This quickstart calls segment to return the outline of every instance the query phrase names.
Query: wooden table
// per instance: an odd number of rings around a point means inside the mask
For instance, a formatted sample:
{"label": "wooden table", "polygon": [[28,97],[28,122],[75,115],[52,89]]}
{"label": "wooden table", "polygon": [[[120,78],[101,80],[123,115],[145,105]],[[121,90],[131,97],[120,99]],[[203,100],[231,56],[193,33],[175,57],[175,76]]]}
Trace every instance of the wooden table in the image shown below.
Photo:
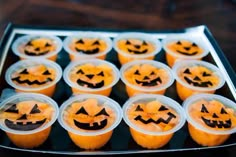
{"label": "wooden table", "polygon": [[[178,29],[202,25],[206,25],[209,29],[235,71],[236,67],[236,4],[235,0],[200,0],[194,1],[188,0],[120,0],[116,1],[106,0],[29,0],[0,0],[0,37],[3,37],[4,30],[9,22],[16,24],[43,26],[57,26],[90,28],[113,29],[136,30],[143,30],[154,31]],[[233,152],[235,152],[236,148],[224,149],[209,151],[199,153],[191,152],[186,153],[192,156],[196,155],[205,157],[214,155],[219,156],[233,156]],[[183,155],[184,153],[180,152],[171,154],[169,155]],[[9,152],[8,157],[13,153],[9,151],[5,152]],[[0,156],[5,155],[8,155],[3,153]]]}

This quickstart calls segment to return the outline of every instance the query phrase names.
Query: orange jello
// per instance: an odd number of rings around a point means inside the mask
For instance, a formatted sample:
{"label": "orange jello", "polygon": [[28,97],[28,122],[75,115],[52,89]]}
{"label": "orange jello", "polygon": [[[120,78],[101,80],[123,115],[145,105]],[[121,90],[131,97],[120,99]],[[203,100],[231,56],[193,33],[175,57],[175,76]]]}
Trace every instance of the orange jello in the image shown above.
{"label": "orange jello", "polygon": [[68,132],[69,136],[74,143],[81,148],[93,150],[94,149],[99,149],[105,145],[110,139],[115,128],[120,122],[122,118],[122,111],[119,104],[113,100],[105,96],[89,94],[83,94],[81,95],[73,96],[62,104],[60,108],[59,122],[63,128],[65,128]]}
{"label": "orange jello", "polygon": [[171,139],[176,131],[177,131],[184,125],[185,121],[185,116],[184,111],[180,105],[175,101],[167,97],[162,95],[152,94],[141,94],[133,97],[128,100],[123,106],[123,116],[124,120],[128,125],[130,129],[130,133],[137,144],[145,148],[150,149],[157,149],[167,144]]}
{"label": "orange jello", "polygon": [[225,80],[219,68],[212,64],[204,61],[194,60],[187,60],[189,61],[180,62],[182,61],[177,62],[173,67],[173,72],[175,76],[176,82],[176,88],[178,96],[183,100],[194,94],[201,93],[215,93],[215,91],[223,86],[225,82]]}
{"label": "orange jello", "polygon": [[109,53],[112,48],[112,42],[110,38],[108,37],[102,36],[98,34],[85,32],[87,33],[80,33],[76,35],[70,36],[69,36],[65,39],[63,44],[64,48],[69,55],[71,61],[80,60],[86,58],[88,59],[95,58],[101,59],[105,60],[107,53]]}
{"label": "orange jello", "polygon": [[135,60],[147,59],[151,60],[154,59],[155,55],[160,52],[162,47],[160,41],[149,34],[145,33],[121,33],[114,39],[113,44],[113,46],[117,53],[118,53],[118,57],[119,61],[122,65],[128,62]]}
{"label": "orange jello", "polygon": [[82,60],[74,62],[72,62],[65,68],[63,76],[66,83],[71,87],[73,94],[80,94],[84,93],[99,94],[107,96],[109,96],[112,90],[112,87],[118,82],[119,78],[119,72],[115,65],[112,64],[107,61],[98,59],[85,59],[87,60]]}
{"label": "orange jello", "polygon": [[32,92],[44,94],[51,97],[54,94],[57,82],[61,79],[62,74],[62,70],[60,66],[56,63],[52,61],[44,59],[32,59],[28,60],[22,60],[15,63],[8,68],[5,75],[5,78],[9,85],[10,85],[15,88],[16,92]]}
{"label": "orange jello", "polygon": [[1,102],[0,113],[0,125],[1,129],[5,131],[8,137],[11,141],[13,143],[17,146],[21,148],[32,148],[37,147],[41,145],[45,142],[49,135],[51,130],[51,126],[57,118],[59,111],[58,107],[55,101],[45,95],[33,93],[19,93],[8,98]]}
{"label": "orange jello", "polygon": [[126,87],[126,91],[127,91],[129,97],[142,93],[157,94],[165,94],[166,89],[170,86],[171,86],[174,81],[174,78],[171,69],[166,65],[160,62],[155,61],[151,60],[138,60],[127,63],[121,67],[120,74],[121,72],[121,78],[124,83]]}
{"label": "orange jello", "polygon": [[62,47],[62,42],[60,38],[56,36],[52,36],[36,35],[27,35],[20,37],[13,43],[12,48],[13,52],[22,59],[27,59],[38,58],[43,59],[41,58],[48,59],[49,59],[53,61],[56,61],[58,53],[61,51]]}
{"label": "orange jello", "polygon": [[165,50],[166,54],[166,60],[169,66],[172,67],[176,61],[181,60],[200,60],[209,53],[209,50],[207,49],[205,44],[200,37],[195,37],[191,35],[192,36],[185,34],[187,35],[179,35],[171,36],[173,35],[168,36],[162,40],[163,49]]}
{"label": "orange jello", "polygon": [[223,144],[230,136],[230,135],[236,131],[236,117],[235,102],[232,101],[222,96],[214,94],[195,94],[184,101],[183,105],[185,109],[187,115],[188,127],[189,132],[193,140],[200,145],[205,146],[215,146]]}

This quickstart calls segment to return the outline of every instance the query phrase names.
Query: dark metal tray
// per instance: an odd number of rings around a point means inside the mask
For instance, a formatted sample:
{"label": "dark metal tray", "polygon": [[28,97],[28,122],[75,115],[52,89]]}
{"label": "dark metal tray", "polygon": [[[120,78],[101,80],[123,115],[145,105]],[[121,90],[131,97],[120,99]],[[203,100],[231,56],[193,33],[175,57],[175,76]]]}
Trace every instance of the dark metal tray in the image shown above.
{"label": "dark metal tray", "polygon": [[[229,147],[236,145],[236,134],[231,136],[225,143],[219,146],[211,147],[202,147],[194,142],[189,135],[186,125],[178,131],[167,145],[161,148],[153,150],[148,150],[140,147],[134,142],[129,132],[127,125],[122,121],[119,126],[115,129],[110,141],[103,147],[99,150],[93,151],[86,151],[77,147],[70,139],[66,131],[56,122],[53,126],[51,134],[45,143],[37,149],[21,149],[12,144],[3,131],[0,131],[0,153],[1,149],[33,153],[69,155],[92,155],[121,154],[148,153],[189,151]],[[46,27],[28,26],[9,24],[1,40],[0,47],[1,56],[0,61],[0,80],[1,84],[0,88],[0,92],[6,88],[11,88],[5,81],[4,77],[6,69],[12,64],[20,59],[12,53],[11,46],[14,40],[18,37],[27,34],[36,34],[40,33],[49,35],[54,35],[59,36],[62,40],[67,36],[82,31],[88,31],[104,35],[113,38],[120,32],[132,32],[129,30],[97,30],[74,28],[52,28]],[[236,100],[236,75],[214,38],[207,27],[203,25],[195,27],[177,30],[162,30],[149,32],[147,31],[141,31],[144,32],[149,33],[161,40],[169,34],[190,34],[194,36],[199,36],[203,38],[205,43],[208,45],[210,52],[203,60],[207,61],[219,67],[225,77],[226,81],[225,85],[220,89],[215,92],[234,101]],[[57,86],[56,92],[53,96],[53,99],[56,100],[59,105],[71,96],[70,87],[66,85],[62,78]],[[120,80],[117,85],[113,87],[110,97],[116,101],[122,106],[123,104],[128,98],[127,94],[124,89],[124,85]],[[59,54],[57,61],[61,66],[64,69],[66,65],[70,62],[68,55],[63,49]],[[165,95],[177,101],[181,104],[182,102],[178,97],[175,90],[175,84],[173,84],[167,91]],[[120,68],[120,65],[118,61],[116,52],[113,49],[108,55],[106,59]],[[163,49],[155,58],[155,60],[166,63]]]}

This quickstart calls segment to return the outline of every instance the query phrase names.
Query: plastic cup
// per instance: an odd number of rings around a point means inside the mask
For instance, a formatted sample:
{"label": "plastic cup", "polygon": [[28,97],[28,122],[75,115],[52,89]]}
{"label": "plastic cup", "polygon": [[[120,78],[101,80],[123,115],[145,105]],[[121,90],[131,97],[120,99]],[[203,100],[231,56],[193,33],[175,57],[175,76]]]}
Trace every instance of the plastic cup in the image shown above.
{"label": "plastic cup", "polygon": [[69,55],[71,61],[86,59],[98,58],[99,59],[105,60],[107,54],[111,51],[112,47],[112,42],[110,38],[105,36],[100,35],[92,32],[87,32],[85,33],[81,33],[71,36],[66,37],[63,43],[63,46],[66,51]]}
{"label": "plastic cup", "polygon": [[62,47],[62,42],[60,38],[56,36],[38,35],[27,35],[19,37],[15,40],[12,46],[12,50],[14,54],[20,57],[20,59],[36,59],[34,58],[43,59],[48,59],[54,61],[56,61],[58,54],[61,51]]}
{"label": "plastic cup", "polygon": [[176,87],[177,93],[181,100],[185,101],[184,100],[194,94],[203,93],[211,93],[211,94],[215,93],[215,91],[223,86],[225,82],[225,80],[219,68],[212,64],[204,61],[194,60],[187,60],[183,62],[180,61],[176,63],[175,64],[172,69],[173,71],[174,76],[176,80]]}
{"label": "plastic cup", "polygon": [[166,65],[162,63],[156,61],[150,60],[137,60],[125,64],[120,68],[121,79],[124,83],[126,87],[126,91],[129,97],[142,93],[151,94],[165,94],[167,88],[171,86],[172,85],[174,81],[174,77],[172,73],[172,70]]}
{"label": "plastic cup", "polygon": [[60,66],[55,62],[50,60],[42,59],[29,59],[31,60],[25,59],[27,60],[22,60],[18,61],[12,65],[8,68],[5,74],[5,79],[10,86],[14,88],[17,92],[27,92],[31,93],[31,92],[44,94],[51,97],[54,94],[57,82],[61,79],[62,75],[62,70]]}
{"label": "plastic cup", "polygon": [[87,93],[94,94],[98,94],[106,96],[109,96],[112,90],[112,87],[118,82],[120,77],[119,75],[119,71],[116,67],[116,66],[109,62],[104,60],[98,59],[88,59],[84,60],[76,61],[70,63],[65,69],[63,75],[63,77],[65,81],[71,88],[73,94],[83,94]]}
{"label": "plastic cup", "polygon": [[194,141],[200,145],[205,146],[215,146],[223,144],[230,136],[231,134],[236,132],[236,108],[235,110],[236,103],[232,101],[225,97],[219,95],[213,94],[195,94],[187,99],[183,102],[183,106],[185,110],[188,124],[188,129],[191,137]]}
{"label": "plastic cup", "polygon": [[163,49],[165,50],[166,54],[166,59],[167,63],[171,68],[177,60],[200,60],[204,57],[209,53],[209,51],[206,45],[201,38],[197,37],[193,37],[192,35],[170,35],[168,36],[162,40]]}
{"label": "plastic cup", "polygon": [[108,97],[100,95],[88,94],[84,94],[80,95],[77,95],[70,98],[64,102],[60,108],[60,112],[58,120],[61,126],[68,131],[68,133],[72,141],[79,147],[85,149],[91,149],[89,150],[99,149],[105,145],[110,139],[113,133],[113,130],[118,126],[122,119],[122,110],[119,104],[113,100]]}
{"label": "plastic cup", "polygon": [[144,148],[151,149],[157,149],[162,147],[168,143],[176,132],[185,124],[185,114],[183,108],[174,100],[163,95],[153,94],[142,94],[134,96],[128,99],[123,106],[123,118],[129,127],[130,131],[132,137],[136,143]]}
{"label": "plastic cup", "polygon": [[9,97],[1,102],[0,107],[0,128],[5,131],[8,137],[12,143],[18,147],[23,148],[33,148],[38,147],[44,143],[47,139],[50,133],[52,125],[56,120],[59,114],[59,110],[56,102],[49,97],[41,94],[35,93],[19,93]]}
{"label": "plastic cup", "polygon": [[154,59],[155,55],[160,52],[162,48],[161,43],[158,39],[155,39],[152,35],[145,33],[140,33],[134,32],[132,33],[121,33],[116,37],[114,38],[113,42],[113,46],[116,52],[118,53],[118,57],[119,61],[122,65],[128,62],[135,60],[147,59],[151,60]]}

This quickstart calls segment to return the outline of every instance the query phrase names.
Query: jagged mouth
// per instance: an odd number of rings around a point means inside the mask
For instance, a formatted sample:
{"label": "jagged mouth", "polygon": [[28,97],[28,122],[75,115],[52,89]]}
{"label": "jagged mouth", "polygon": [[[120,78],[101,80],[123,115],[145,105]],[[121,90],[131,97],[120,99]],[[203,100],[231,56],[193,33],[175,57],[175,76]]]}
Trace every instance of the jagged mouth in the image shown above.
{"label": "jagged mouth", "polygon": [[157,86],[157,85],[162,83],[162,81],[160,77],[157,77],[156,79],[149,81],[140,81],[136,79],[135,80],[137,84],[144,86]]}
{"label": "jagged mouth", "polygon": [[95,122],[91,124],[93,125],[89,125],[92,123],[82,123],[75,120],[74,121],[75,126],[76,126],[81,129],[88,130],[99,130],[104,128],[107,124],[107,119],[105,119],[99,122]]}
{"label": "jagged mouth", "polygon": [[29,121],[27,122],[17,121],[19,122],[14,122],[10,120],[6,119],[5,121],[5,125],[9,128],[15,130],[24,131],[28,131],[36,129],[43,125],[46,121],[46,118],[40,121],[36,121],[35,123]]}
{"label": "jagged mouth", "polygon": [[176,118],[176,116],[172,113],[170,112],[166,113],[170,116],[166,119],[160,118],[156,120],[154,120],[151,118],[150,118],[146,120],[143,119],[141,115],[137,116],[135,119],[137,121],[139,121],[143,123],[143,124],[147,124],[152,123],[158,124],[162,123],[167,124],[173,119],[171,118]]}
{"label": "jagged mouth", "polygon": [[18,77],[12,78],[12,81],[14,81],[20,84],[25,84],[32,85],[36,84],[37,85],[41,85],[45,84],[49,82],[50,82],[54,81],[50,78],[47,78],[46,81],[43,81],[41,82],[37,80],[31,81],[27,79],[28,80],[21,80],[19,75]]}
{"label": "jagged mouth", "polygon": [[80,79],[78,79],[77,82],[79,85],[85,87],[94,89],[98,88],[102,88],[104,85],[104,80],[103,80],[100,82],[95,84],[84,81]]}
{"label": "jagged mouth", "polygon": [[211,81],[199,82],[192,81],[192,80],[185,76],[184,78],[187,83],[194,86],[199,87],[208,87],[213,86],[212,82]]}
{"label": "jagged mouth", "polygon": [[231,128],[232,123],[231,120],[232,119],[229,119],[225,121],[217,120],[219,121],[215,120],[210,120],[203,117],[201,117],[204,123],[208,126],[214,128]]}
{"label": "jagged mouth", "polygon": [[83,50],[76,47],[75,46],[76,51],[81,53],[88,54],[88,55],[95,54],[99,52],[99,48],[97,48],[90,50]]}

